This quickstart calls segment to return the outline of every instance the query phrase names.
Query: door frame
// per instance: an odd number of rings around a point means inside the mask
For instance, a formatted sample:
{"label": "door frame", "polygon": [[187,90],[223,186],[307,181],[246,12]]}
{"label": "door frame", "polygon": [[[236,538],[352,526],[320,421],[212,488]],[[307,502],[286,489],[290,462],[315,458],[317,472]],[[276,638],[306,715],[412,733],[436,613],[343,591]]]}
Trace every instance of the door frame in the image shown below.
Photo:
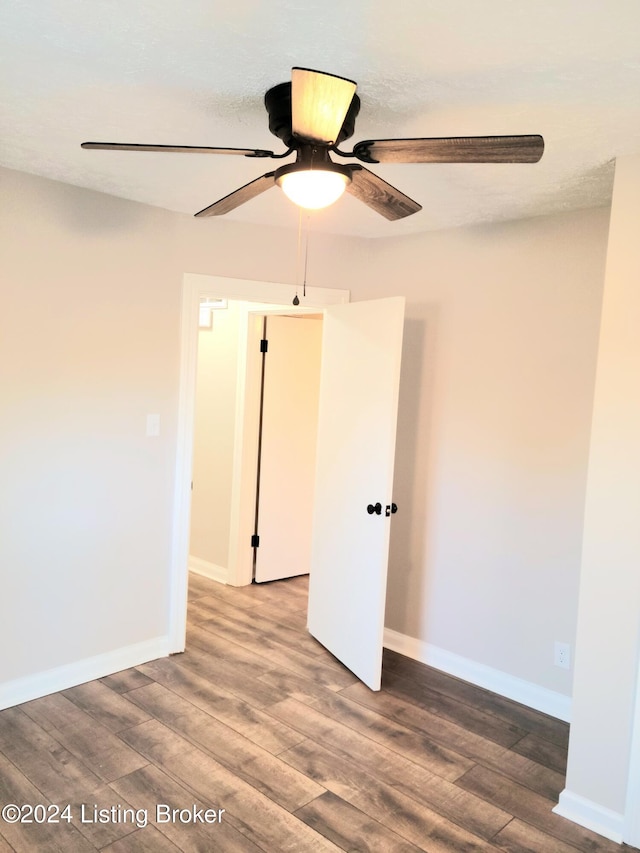
{"label": "door frame", "polygon": [[[198,320],[200,299],[206,296],[278,306],[291,305],[298,291],[296,285],[189,273],[183,275],[180,332],[180,366],[178,398],[175,477],[172,523],[172,547],[169,586],[169,653],[183,652],[185,647],[193,448],[198,338]],[[234,484],[244,464],[242,449],[237,439],[242,426],[246,383],[246,338],[239,341],[238,381],[236,415],[236,445],[233,462]],[[247,583],[238,565],[238,539],[241,517],[242,489],[234,487],[232,492],[229,582],[234,583]],[[317,310],[329,305],[349,302],[349,290],[307,286],[304,306],[291,310],[301,314],[307,308]],[[248,322],[245,327],[248,336]]]}

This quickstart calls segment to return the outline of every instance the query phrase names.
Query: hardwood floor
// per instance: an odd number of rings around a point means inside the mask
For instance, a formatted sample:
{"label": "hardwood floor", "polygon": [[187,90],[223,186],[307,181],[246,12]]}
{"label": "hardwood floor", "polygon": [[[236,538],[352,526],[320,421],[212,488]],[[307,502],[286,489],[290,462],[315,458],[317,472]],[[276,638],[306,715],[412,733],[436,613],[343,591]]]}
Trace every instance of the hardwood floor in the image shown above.
{"label": "hardwood floor", "polygon": [[384,652],[383,691],[373,694],[306,633],[307,578],[235,589],[193,575],[190,581],[188,651],[0,712],[0,804],[44,804],[32,818],[58,817],[60,823],[0,823],[0,853],[107,851],[111,853],[169,853],[178,851],[296,853],[343,850],[382,853],[578,853],[614,853],[625,849],[551,813],[563,787],[569,726],[390,652]]}

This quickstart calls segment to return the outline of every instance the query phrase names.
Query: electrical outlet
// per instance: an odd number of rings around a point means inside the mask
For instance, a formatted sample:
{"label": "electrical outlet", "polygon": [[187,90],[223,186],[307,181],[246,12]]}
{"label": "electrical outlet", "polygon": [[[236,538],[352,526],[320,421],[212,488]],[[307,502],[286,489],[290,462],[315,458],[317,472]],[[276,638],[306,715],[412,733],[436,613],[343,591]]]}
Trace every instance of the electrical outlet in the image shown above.
{"label": "electrical outlet", "polygon": [[571,665],[571,648],[570,644],[556,641],[554,645],[554,664],[561,668],[570,669]]}

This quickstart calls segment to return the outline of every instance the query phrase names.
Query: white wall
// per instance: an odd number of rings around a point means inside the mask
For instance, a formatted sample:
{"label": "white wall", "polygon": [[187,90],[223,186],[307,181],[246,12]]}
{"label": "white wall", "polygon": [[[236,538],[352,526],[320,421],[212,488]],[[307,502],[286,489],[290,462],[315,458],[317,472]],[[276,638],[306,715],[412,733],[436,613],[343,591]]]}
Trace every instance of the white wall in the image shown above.
{"label": "white wall", "polygon": [[[293,282],[296,258],[295,231],[236,226],[226,221],[202,221],[9,170],[0,170],[3,203],[0,207],[0,404],[0,569],[2,576],[0,619],[0,707],[162,654],[166,643],[178,400],[179,344],[182,278],[185,271],[234,275],[241,278]],[[349,241],[312,235],[308,280],[347,288],[354,268]],[[146,438],[146,414],[160,414],[160,437]]]}
{"label": "white wall", "polygon": [[[114,651],[114,644],[124,647],[155,641],[166,633],[167,583],[171,536],[170,521],[175,435],[179,290],[171,248],[174,238],[171,218],[161,212],[3,170],[1,221],[0,401],[0,561],[3,591],[0,601],[0,684]],[[147,413],[160,414],[160,437],[145,438]]]}
{"label": "white wall", "polygon": [[352,286],[353,299],[398,292],[408,297],[394,495],[400,509],[393,521],[386,626],[428,644],[427,653],[442,650],[569,697],[572,673],[553,666],[553,641],[574,642],[586,472],[599,318],[609,211],[600,210],[491,227],[435,233],[375,244],[369,275]]}
{"label": "white wall", "polygon": [[[628,777],[634,723],[640,738],[640,708],[634,709],[639,666],[640,582],[640,244],[638,240],[638,200],[640,196],[640,155],[617,160],[599,347],[585,519],[575,680],[575,714],[571,732],[566,792],[561,797],[561,813],[600,824],[610,837],[621,840],[625,810],[635,812],[635,837],[625,836],[625,841],[640,844],[640,815],[639,792],[640,754],[636,748],[635,776]],[[626,807],[628,781],[635,794]]]}
{"label": "white wall", "polygon": [[234,441],[235,434],[236,376],[240,316],[246,314],[237,303],[229,302],[227,309],[212,311],[212,325],[210,329],[200,329],[198,336],[198,360],[194,432],[193,481],[191,518],[190,555],[224,571],[228,568]]}
{"label": "white wall", "polygon": [[[608,211],[587,212],[514,224],[370,242],[312,235],[308,281],[315,285],[350,289],[355,300],[404,293],[408,310],[399,421],[396,500],[401,509],[393,521],[387,624],[396,631],[568,696],[571,676],[551,665],[553,639],[573,641],[590,417]],[[0,645],[16,652],[0,659],[0,684],[31,675],[34,690],[43,671],[114,651],[114,643],[143,644],[166,633],[177,401],[181,279],[185,271],[272,281],[294,281],[297,233],[190,218],[18,173],[3,171],[0,336],[3,416],[0,420],[0,558],[4,593],[0,600]],[[160,413],[161,436],[145,438],[145,416]]]}

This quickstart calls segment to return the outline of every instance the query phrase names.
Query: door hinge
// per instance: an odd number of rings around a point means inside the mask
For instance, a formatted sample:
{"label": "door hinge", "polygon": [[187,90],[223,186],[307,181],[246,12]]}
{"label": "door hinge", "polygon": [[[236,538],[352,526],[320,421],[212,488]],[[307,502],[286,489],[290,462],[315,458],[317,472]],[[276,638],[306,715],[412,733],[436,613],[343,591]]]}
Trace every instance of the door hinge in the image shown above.
{"label": "door hinge", "polygon": [[259,547],[259,542],[260,538],[258,534],[253,534],[251,538],[251,547],[255,548]]}
{"label": "door hinge", "polygon": [[268,339],[262,339],[260,342],[260,352],[263,353],[267,353],[268,351]]}

